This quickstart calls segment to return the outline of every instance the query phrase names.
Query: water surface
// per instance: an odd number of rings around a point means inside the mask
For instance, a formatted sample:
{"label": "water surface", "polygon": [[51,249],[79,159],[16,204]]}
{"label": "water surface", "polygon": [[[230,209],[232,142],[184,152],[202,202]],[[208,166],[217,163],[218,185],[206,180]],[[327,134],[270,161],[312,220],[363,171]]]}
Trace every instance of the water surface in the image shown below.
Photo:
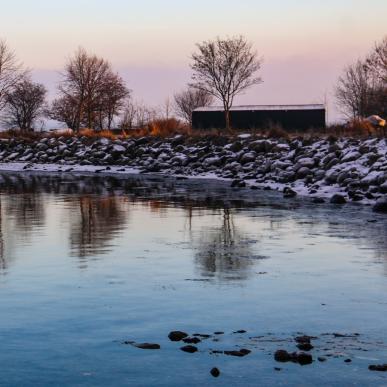
{"label": "water surface", "polygon": [[[126,179],[111,177],[1,173],[0,180],[1,228],[0,239],[0,385],[12,386],[79,385],[92,386],[121,385],[141,386],[266,385],[359,385],[381,386],[387,384],[387,374],[368,371],[368,365],[387,363],[387,335],[385,330],[387,315],[387,222],[385,216],[373,214],[369,207],[352,205],[341,207],[326,205],[317,206],[306,199],[284,200],[274,192],[229,189],[228,184],[204,180],[188,181],[169,178],[140,176]],[[316,361],[308,366],[275,363],[273,353],[278,349],[297,350],[293,338],[300,334],[316,336],[312,353]],[[182,344],[169,342],[167,335],[172,330],[209,334],[222,330],[223,335],[213,335],[198,345],[199,352],[190,354],[179,351]],[[248,348],[252,353],[242,358],[211,354],[211,350],[230,350]],[[161,350],[143,350],[122,343],[126,341],[159,343]],[[208,371],[215,366],[221,370],[221,376],[215,380]],[[317,356],[327,356],[327,362],[317,362]],[[247,333],[232,333],[240,329]]]}

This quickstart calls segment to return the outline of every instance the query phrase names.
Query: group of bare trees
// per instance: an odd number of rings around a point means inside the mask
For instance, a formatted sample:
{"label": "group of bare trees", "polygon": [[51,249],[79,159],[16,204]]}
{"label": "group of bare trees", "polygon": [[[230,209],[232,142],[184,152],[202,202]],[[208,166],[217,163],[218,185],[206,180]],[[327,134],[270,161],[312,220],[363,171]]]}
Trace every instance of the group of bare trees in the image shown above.
{"label": "group of bare trees", "polygon": [[[143,104],[132,99],[130,91],[121,77],[115,72],[108,61],[79,48],[66,64],[58,88],[58,97],[47,106],[45,99],[47,91],[43,85],[32,82],[28,73],[22,66],[4,41],[0,41],[0,111],[4,111],[3,119],[11,127],[16,127],[26,131],[32,130],[38,118],[44,114],[50,118],[64,123],[76,132],[81,128],[91,128],[96,130],[111,129],[116,118],[120,117],[116,123],[123,129],[131,129],[145,126],[154,118],[160,119],[155,109],[150,109]],[[192,81],[186,89],[174,95],[173,105],[168,101],[167,114],[161,117],[169,119],[172,106],[176,115],[190,126],[192,122],[192,111],[198,108],[211,105],[216,97],[221,101],[225,112],[225,119],[227,130],[231,127],[230,112],[235,96],[253,85],[260,83],[261,79],[255,76],[261,65],[261,61],[248,42],[242,36],[205,42],[197,45],[198,51],[192,55],[191,67],[193,71]]]}
{"label": "group of bare trees", "polygon": [[0,40],[0,113],[2,113],[3,121],[11,127],[15,127],[25,131],[32,130],[36,119],[42,114],[44,107],[46,91],[45,86],[31,81],[28,71],[24,69],[22,65],[18,60],[13,52],[4,40]]}
{"label": "group of bare trees", "polygon": [[363,59],[359,59],[353,64],[346,67],[342,75],[339,79],[336,89],[336,97],[339,105],[347,117],[356,119],[365,117],[375,114],[387,117],[387,35],[380,43],[376,44],[374,48],[368,56]]}

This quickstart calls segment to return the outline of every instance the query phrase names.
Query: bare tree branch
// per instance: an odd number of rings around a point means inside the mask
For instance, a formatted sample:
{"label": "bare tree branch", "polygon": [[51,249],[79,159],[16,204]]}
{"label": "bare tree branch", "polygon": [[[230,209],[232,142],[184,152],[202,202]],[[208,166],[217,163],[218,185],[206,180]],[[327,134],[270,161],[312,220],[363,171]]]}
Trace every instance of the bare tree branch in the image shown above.
{"label": "bare tree branch", "polygon": [[198,52],[192,55],[192,63],[191,67],[194,72],[192,77],[193,81],[190,86],[207,93],[221,100],[225,112],[226,128],[230,130],[230,110],[233,104],[235,96],[241,93],[250,87],[262,82],[261,78],[253,75],[261,68],[262,60],[257,58],[257,53],[252,50],[252,46],[243,36],[233,38],[223,39],[218,38],[214,41],[209,41],[197,44]]}
{"label": "bare tree branch", "polygon": [[196,109],[200,107],[205,107],[211,105],[214,99],[212,95],[205,90],[190,87],[185,90],[181,92],[174,95],[174,109],[177,116],[182,119],[189,123],[190,126],[192,126],[192,112]]}
{"label": "bare tree branch", "polygon": [[23,131],[33,130],[35,121],[42,115],[44,114],[44,109],[46,90],[42,84],[34,83],[29,78],[25,78],[18,82],[6,96],[5,121],[10,127],[15,127]]}
{"label": "bare tree branch", "polygon": [[5,40],[0,40],[0,112],[4,109],[6,103],[6,99],[7,95],[10,91],[21,79],[25,73],[22,69],[22,65],[17,59],[14,52],[9,48]]}

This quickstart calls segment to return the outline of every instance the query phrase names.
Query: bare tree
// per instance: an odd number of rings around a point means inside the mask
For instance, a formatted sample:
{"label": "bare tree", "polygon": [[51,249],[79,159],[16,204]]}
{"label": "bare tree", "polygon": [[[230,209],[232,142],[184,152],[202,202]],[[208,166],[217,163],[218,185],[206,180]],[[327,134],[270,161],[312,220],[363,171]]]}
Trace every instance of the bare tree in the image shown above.
{"label": "bare tree", "polygon": [[149,123],[157,117],[157,113],[155,109],[150,108],[144,105],[144,103],[136,101],[131,98],[127,100],[127,103],[123,111],[119,125],[120,128],[124,130],[128,130],[146,127]]}
{"label": "bare tree", "polygon": [[343,74],[339,79],[335,92],[338,103],[346,115],[351,118],[355,118],[364,117],[367,113],[371,90],[370,86],[371,72],[360,59],[355,64],[347,66]]}
{"label": "bare tree", "polygon": [[23,80],[18,82],[6,96],[6,108],[5,121],[9,126],[18,128],[23,131],[28,131],[33,130],[34,124],[38,117],[44,114],[44,109],[46,90],[42,84],[34,83],[29,78],[24,78]]}
{"label": "bare tree", "polygon": [[213,96],[205,90],[188,87],[187,89],[175,94],[174,97],[174,108],[176,115],[180,118],[184,120],[192,127],[192,112],[196,109],[200,107],[204,107],[212,105],[213,100]]}
{"label": "bare tree", "polygon": [[58,98],[54,100],[51,104],[50,108],[48,110],[47,114],[49,118],[62,122],[66,124],[68,128],[75,130],[77,125],[78,119],[78,101],[73,96],[69,95],[63,95]]}
{"label": "bare tree", "polygon": [[192,78],[194,82],[190,85],[197,89],[207,92],[222,101],[225,114],[226,129],[231,129],[230,112],[235,96],[252,86],[262,82],[261,78],[254,75],[260,68],[262,63],[262,59],[258,59],[256,52],[252,50],[252,44],[246,41],[243,36],[231,38],[223,39],[218,38],[214,41],[206,41],[197,45],[198,52],[193,54],[191,67],[194,72]]}
{"label": "bare tree", "polygon": [[342,75],[339,79],[335,90],[337,102],[346,116],[352,118],[361,118],[372,114],[387,115],[387,37],[380,43],[375,45],[375,47],[365,59],[359,59],[353,64],[346,67]]}
{"label": "bare tree", "polygon": [[129,92],[125,85],[123,80],[117,74],[113,73],[110,63],[103,59],[88,53],[83,48],[79,48],[73,57],[68,62],[62,75],[62,81],[59,87],[61,95],[76,101],[76,118],[74,128],[77,132],[82,125],[91,128],[101,128],[105,120],[109,129],[111,125],[114,117],[122,106],[122,102],[127,96]]}
{"label": "bare tree", "polygon": [[386,85],[387,83],[387,35],[381,42],[376,44],[374,49],[371,53],[366,60],[366,65],[374,72],[376,77],[382,82]]}
{"label": "bare tree", "polygon": [[104,127],[104,121],[106,121],[106,128],[110,130],[111,128],[114,117],[118,115],[123,108],[124,107],[125,99],[129,97],[130,92],[122,78],[117,74],[111,72],[106,75],[102,85],[99,104],[100,104],[98,111],[99,123],[100,128],[103,129]]}
{"label": "bare tree", "polygon": [[23,75],[22,65],[16,58],[15,54],[8,46],[5,40],[0,40],[0,111],[4,109],[6,102],[6,96],[15,85],[20,80]]}
{"label": "bare tree", "polygon": [[125,130],[129,130],[134,129],[137,112],[137,107],[135,103],[130,99],[129,99],[125,107],[124,108],[121,116],[119,125],[120,129]]}

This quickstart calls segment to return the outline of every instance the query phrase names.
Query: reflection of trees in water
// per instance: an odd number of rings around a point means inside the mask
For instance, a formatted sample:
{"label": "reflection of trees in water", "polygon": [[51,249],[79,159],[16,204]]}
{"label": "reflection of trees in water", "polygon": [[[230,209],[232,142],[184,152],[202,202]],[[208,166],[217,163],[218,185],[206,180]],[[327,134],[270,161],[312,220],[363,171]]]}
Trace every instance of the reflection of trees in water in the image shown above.
{"label": "reflection of trees in water", "polygon": [[42,193],[28,193],[20,194],[14,191],[12,196],[0,196],[0,268],[3,272],[7,267],[9,262],[13,256],[13,251],[16,245],[21,243],[24,244],[28,243],[31,238],[31,234],[40,228],[45,225],[45,212],[44,199]]}
{"label": "reflection of trees in water", "polygon": [[[223,209],[220,227],[201,229],[197,238],[195,233],[191,233],[191,237],[196,250],[195,259],[197,265],[202,275],[207,276],[216,277],[222,280],[239,279],[243,279],[247,278],[254,264],[254,260],[258,257],[253,253],[252,246],[256,242],[243,235],[234,222],[233,216],[229,209]],[[192,223],[192,211],[188,212],[190,226]]]}
{"label": "reflection of trees in water", "polygon": [[[259,222],[264,218],[266,227],[273,231],[271,235],[281,239],[282,233],[288,233],[289,229],[283,227],[285,222],[294,221],[295,232],[310,238],[313,234],[329,237],[348,239],[361,248],[371,249],[378,262],[385,262],[387,274],[387,252],[386,221],[380,216],[373,214],[365,207],[345,206],[339,211],[331,206],[317,206],[306,201],[283,201],[277,197],[270,197],[271,193],[252,193],[248,190],[234,191],[221,184],[198,181],[178,181],[162,177],[142,177],[116,178],[112,176],[88,175],[83,176],[75,175],[0,173],[0,190],[1,194],[0,211],[1,216],[0,229],[0,267],[6,267],[19,243],[27,242],[32,232],[45,225],[48,216],[45,212],[47,203],[54,198],[64,205],[65,214],[69,214],[70,232],[70,243],[73,255],[88,257],[93,254],[101,254],[107,251],[111,242],[126,225],[130,204],[142,206],[165,217],[171,214],[171,208],[183,208],[188,213],[187,220],[190,229],[195,229],[194,217],[200,210],[208,214],[209,209],[216,211],[225,208],[254,208],[251,217]],[[229,210],[222,210],[222,219],[218,228],[203,228],[198,235],[197,231],[191,232],[193,246],[197,251],[196,257],[197,265],[203,272],[210,275],[229,278],[235,273],[242,277],[247,276],[253,263],[252,242],[237,227]]]}
{"label": "reflection of trees in water", "polygon": [[81,258],[105,252],[109,247],[109,242],[118,235],[123,229],[127,221],[128,213],[127,203],[123,197],[107,196],[108,197],[92,196],[79,196],[71,204],[71,221],[70,242],[72,254]]}

